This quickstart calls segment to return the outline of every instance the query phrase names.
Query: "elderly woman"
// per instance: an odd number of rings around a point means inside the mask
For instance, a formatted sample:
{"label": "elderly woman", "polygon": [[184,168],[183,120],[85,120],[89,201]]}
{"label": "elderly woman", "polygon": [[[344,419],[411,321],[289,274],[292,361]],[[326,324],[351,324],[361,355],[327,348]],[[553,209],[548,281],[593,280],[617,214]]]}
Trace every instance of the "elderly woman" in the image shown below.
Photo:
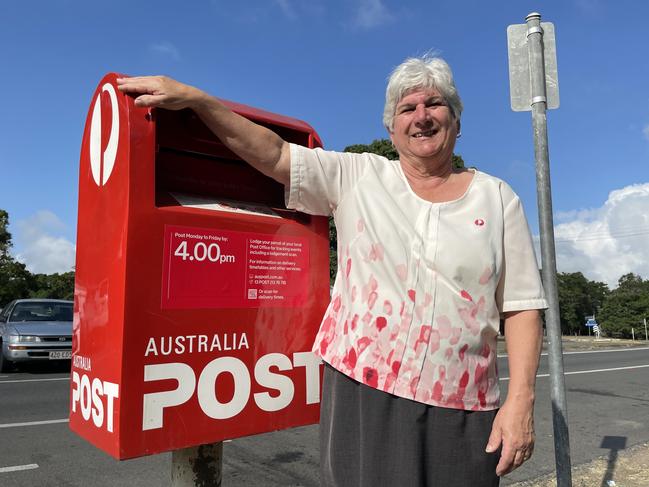
{"label": "elderly woman", "polygon": [[[325,486],[495,486],[501,477],[529,459],[534,445],[533,417],[534,387],[541,340],[539,310],[546,306],[528,226],[518,197],[505,182],[477,170],[453,169],[452,153],[459,134],[462,106],[449,66],[440,58],[407,59],[394,70],[388,82],[383,120],[400,158],[395,162],[376,155],[331,152],[287,143],[276,134],[231,112],[214,98],[197,89],[164,77],[129,78],[118,80],[120,90],[136,95],[135,105],[176,109],[190,107],[230,149],[263,173],[286,185],[287,206],[308,213],[334,216],[338,232],[339,265],[332,296],[313,347],[325,362],[321,416],[321,481]],[[500,405],[496,359],[496,342],[500,318],[504,316],[510,375],[507,399]]]}

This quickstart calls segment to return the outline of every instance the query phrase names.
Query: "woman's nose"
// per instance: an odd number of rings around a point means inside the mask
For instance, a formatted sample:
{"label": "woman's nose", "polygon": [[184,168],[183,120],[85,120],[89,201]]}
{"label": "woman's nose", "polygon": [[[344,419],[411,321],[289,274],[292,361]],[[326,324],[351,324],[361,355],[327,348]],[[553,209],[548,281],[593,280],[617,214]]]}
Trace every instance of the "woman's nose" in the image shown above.
{"label": "woman's nose", "polygon": [[428,114],[426,108],[424,104],[417,104],[415,108],[414,116],[416,121],[422,121],[427,120],[428,116]]}

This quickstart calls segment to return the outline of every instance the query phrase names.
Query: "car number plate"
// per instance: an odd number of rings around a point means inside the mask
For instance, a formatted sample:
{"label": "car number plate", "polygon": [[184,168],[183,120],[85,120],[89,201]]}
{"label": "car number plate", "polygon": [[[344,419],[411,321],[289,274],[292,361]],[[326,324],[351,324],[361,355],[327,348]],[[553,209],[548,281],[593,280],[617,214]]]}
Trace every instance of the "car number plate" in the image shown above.
{"label": "car number plate", "polygon": [[49,353],[49,358],[50,360],[63,359],[71,359],[71,351],[52,351],[50,352]]}

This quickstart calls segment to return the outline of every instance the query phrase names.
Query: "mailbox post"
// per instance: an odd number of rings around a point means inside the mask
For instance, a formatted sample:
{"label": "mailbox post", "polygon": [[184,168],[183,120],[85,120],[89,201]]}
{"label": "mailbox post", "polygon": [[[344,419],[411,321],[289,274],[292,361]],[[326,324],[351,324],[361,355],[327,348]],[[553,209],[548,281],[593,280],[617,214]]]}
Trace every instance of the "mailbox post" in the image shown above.
{"label": "mailbox post", "polygon": [[[132,99],[116,90],[116,73],[103,77],[92,99],[81,147],[70,424],[71,429],[118,460],[219,442],[223,440],[317,422],[319,416],[321,361],[310,350],[329,296],[328,220],[285,209],[283,186],[257,172],[231,153],[189,109],[176,112],[135,107]],[[317,133],[304,122],[238,104],[224,102],[236,112],[277,132],[283,139],[310,147],[322,146]]]}
{"label": "mailbox post", "polygon": [[171,487],[191,487],[195,486],[208,487],[221,487],[222,475],[222,465],[223,445],[222,441],[208,445],[201,445],[197,447],[191,447],[179,450],[172,451]]}

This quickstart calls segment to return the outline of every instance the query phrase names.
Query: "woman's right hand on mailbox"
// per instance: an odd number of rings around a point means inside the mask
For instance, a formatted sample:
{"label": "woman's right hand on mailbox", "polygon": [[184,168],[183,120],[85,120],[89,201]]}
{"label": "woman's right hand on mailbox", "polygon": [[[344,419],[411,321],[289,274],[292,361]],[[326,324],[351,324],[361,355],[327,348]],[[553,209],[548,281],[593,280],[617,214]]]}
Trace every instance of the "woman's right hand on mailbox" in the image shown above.
{"label": "woman's right hand on mailbox", "polygon": [[202,91],[194,87],[187,85],[165,76],[143,76],[139,77],[118,78],[116,81],[119,91],[135,96],[135,105],[139,107],[158,107],[173,110],[178,110],[186,108],[194,108],[206,94]]}

